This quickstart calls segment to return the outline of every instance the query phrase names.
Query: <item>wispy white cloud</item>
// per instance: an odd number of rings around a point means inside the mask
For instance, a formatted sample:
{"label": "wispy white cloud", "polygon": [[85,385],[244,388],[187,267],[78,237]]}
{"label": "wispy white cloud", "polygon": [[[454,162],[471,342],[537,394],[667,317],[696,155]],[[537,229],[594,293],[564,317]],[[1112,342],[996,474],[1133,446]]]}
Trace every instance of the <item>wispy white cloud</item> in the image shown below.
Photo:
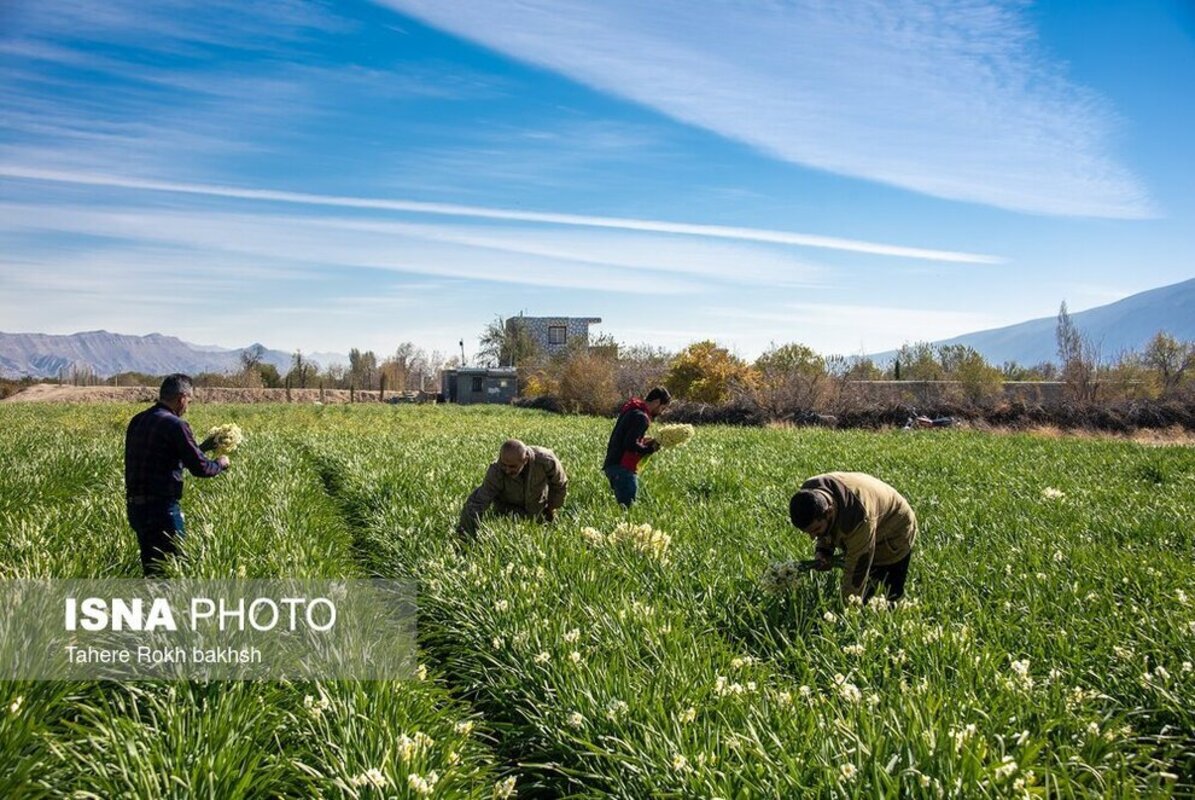
{"label": "wispy white cloud", "polygon": [[[216,273],[238,270],[247,256],[304,270],[320,269],[331,275],[346,267],[524,285],[620,293],[689,294],[703,289],[686,274],[645,268],[624,257],[621,262],[607,263],[555,255],[547,248],[494,247],[467,231],[458,232],[398,226],[366,226],[347,220],[206,212],[183,212],[140,208],[106,209],[9,204],[1,206],[4,229],[14,232],[82,235],[111,241],[100,257],[108,264],[153,264],[161,248],[172,247],[189,254],[198,271]],[[74,256],[58,258],[55,270],[75,273]],[[499,232],[498,245],[516,240],[509,232]],[[119,241],[129,242],[128,251],[123,253]],[[586,249],[585,241],[577,240],[577,248]]]}
{"label": "wispy white cloud", "polygon": [[543,212],[535,212],[450,204],[330,195],[155,180],[111,175],[30,168],[13,164],[0,164],[0,177],[113,188],[132,189],[295,204],[402,212],[435,215],[647,232],[828,249],[876,255],[936,261],[981,264],[999,263],[1001,259],[986,255],[879,243],[775,230]]}
{"label": "wispy white cloud", "polygon": [[384,5],[527,62],[553,69],[591,87],[635,101],[679,120],[743,142],[786,161],[947,198],[1042,214],[1138,218],[1154,213],[1144,187],[1112,154],[1115,115],[1103,99],[1067,78],[1063,68],[1040,49],[1021,4],[996,0],[865,0],[849,3],[818,2],[764,3],[611,0],[600,3],[578,0],[377,0]]}

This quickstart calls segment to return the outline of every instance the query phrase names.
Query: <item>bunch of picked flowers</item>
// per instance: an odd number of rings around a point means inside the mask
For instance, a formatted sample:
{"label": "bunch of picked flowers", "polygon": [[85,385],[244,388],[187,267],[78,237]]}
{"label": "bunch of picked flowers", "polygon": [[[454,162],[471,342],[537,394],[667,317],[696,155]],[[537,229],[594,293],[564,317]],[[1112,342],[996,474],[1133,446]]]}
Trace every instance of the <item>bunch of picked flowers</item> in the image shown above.
{"label": "bunch of picked flowers", "polygon": [[239,426],[233,422],[214,427],[209,431],[207,439],[212,445],[211,456],[216,457],[227,455],[235,451],[244,440],[244,436]]}
{"label": "bunch of picked flowers", "polygon": [[686,444],[693,436],[695,432],[694,427],[689,424],[666,424],[657,426],[652,436],[660,445],[662,449],[668,449]]}
{"label": "bunch of picked flowers", "polygon": [[792,561],[774,562],[767,567],[760,579],[761,588],[768,594],[777,595],[783,595],[796,588],[803,573],[807,571],[798,562]]}
{"label": "bunch of picked flowers", "polygon": [[637,525],[624,522],[619,524],[609,536],[610,542],[628,541],[637,549],[660,560],[665,560],[671,540],[670,535],[645,523]]}

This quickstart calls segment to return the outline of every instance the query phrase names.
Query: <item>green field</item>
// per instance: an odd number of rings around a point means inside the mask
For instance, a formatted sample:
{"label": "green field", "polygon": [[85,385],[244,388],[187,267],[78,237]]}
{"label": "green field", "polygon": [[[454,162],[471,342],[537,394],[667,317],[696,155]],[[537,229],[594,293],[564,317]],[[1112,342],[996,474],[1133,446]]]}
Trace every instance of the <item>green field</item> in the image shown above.
{"label": "green field", "polygon": [[[188,561],[171,569],[192,577],[408,576],[419,580],[420,657],[427,679],[386,683],[0,683],[0,797],[474,797],[517,796],[722,797],[1162,797],[1195,795],[1195,449],[940,431],[878,433],[702,427],[690,444],[647,461],[641,498],[629,517],[669,534],[666,554],[592,541],[582,529],[610,532],[623,518],[599,469],[611,421],[495,408],[195,406],[189,416],[195,430],[236,421],[248,436],[227,475],[187,483]],[[132,406],[30,406],[0,406],[0,577],[137,577],[136,540],[124,521],[122,443]],[[787,520],[787,499],[803,478],[833,469],[869,471],[902,490],[921,520],[906,604],[890,611],[842,607],[835,575],[816,575],[779,598],[763,592],[758,578],[773,561],[810,557],[811,544]],[[571,474],[569,501],[555,525],[495,520],[466,548],[451,533],[462,503],[507,435],[553,448]]]}

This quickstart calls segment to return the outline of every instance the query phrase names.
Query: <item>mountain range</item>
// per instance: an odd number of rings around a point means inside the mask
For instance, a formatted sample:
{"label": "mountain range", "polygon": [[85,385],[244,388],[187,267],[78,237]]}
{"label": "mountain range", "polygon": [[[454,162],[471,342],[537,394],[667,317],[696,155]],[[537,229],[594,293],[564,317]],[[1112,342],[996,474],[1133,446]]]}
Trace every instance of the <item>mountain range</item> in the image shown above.
{"label": "mountain range", "polygon": [[[1079,332],[1095,346],[1102,360],[1109,361],[1126,351],[1141,351],[1160,330],[1182,341],[1195,341],[1195,278],[1182,282],[1141,292],[1109,304],[1068,314]],[[1057,361],[1056,316],[1034,319],[1008,326],[965,334],[931,343],[936,346],[960,344],[970,346],[983,355],[988,362],[997,366],[1013,361],[1024,366]],[[884,364],[895,358],[896,350],[870,355],[877,364]]]}
{"label": "mountain range", "polygon": [[[118,334],[100,330],[66,335],[0,333],[0,378],[54,378],[76,367],[85,367],[103,378],[129,370],[158,376],[174,372],[233,372],[240,369],[242,353],[251,349],[260,350],[261,360],[285,372],[291,367],[292,353],[253,344],[241,349],[197,345],[157,333],[142,336]],[[1142,350],[1154,335],[1162,330],[1182,341],[1195,341],[1195,279],[1135,294],[1110,304],[1070,314],[1079,331],[1094,344],[1106,361],[1128,350]],[[1056,360],[1055,317],[1046,317],[1000,328],[975,332],[931,343],[937,346],[959,344],[971,346],[996,366],[1012,360],[1026,367]],[[322,367],[335,363],[347,363],[347,356],[333,353],[313,353],[306,357]],[[870,356],[882,365],[895,357],[896,350]]]}
{"label": "mountain range", "polygon": [[[153,375],[163,375],[175,372],[233,372],[240,369],[242,353],[251,350],[259,351],[261,362],[272,364],[282,372],[290,370],[293,354],[255,344],[242,348],[225,348],[192,344],[171,336],[154,333],[144,336],[118,334],[101,330],[62,335],[27,333],[0,333],[0,377],[17,378],[28,376],[39,378],[53,378],[79,368],[85,368],[102,377],[133,371]],[[347,357],[332,353],[318,353],[306,357],[322,367],[332,363],[347,363]]]}

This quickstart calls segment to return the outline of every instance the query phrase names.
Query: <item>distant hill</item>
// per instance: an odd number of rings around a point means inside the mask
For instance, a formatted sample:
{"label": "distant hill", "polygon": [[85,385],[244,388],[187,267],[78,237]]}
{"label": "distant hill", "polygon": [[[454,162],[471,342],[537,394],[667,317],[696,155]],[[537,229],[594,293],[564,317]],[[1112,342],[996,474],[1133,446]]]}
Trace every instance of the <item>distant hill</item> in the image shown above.
{"label": "distant hill", "polygon": [[[237,350],[190,344],[175,337],[155,333],[144,336],[118,334],[100,330],[64,335],[0,332],[0,377],[17,378],[28,376],[39,378],[53,378],[75,366],[85,366],[101,377],[132,371],[161,376],[173,372],[232,372],[240,369],[241,353],[251,348],[261,348],[263,362],[271,364],[283,372],[290,368],[292,354],[254,344]],[[348,359],[336,354],[317,354],[311,359],[322,365]]]}
{"label": "distant hill", "polygon": [[[1163,330],[1179,340],[1195,341],[1195,278],[1183,282],[1138,293],[1110,304],[1069,314],[1079,331],[1097,345],[1103,359],[1112,360],[1125,350],[1141,350],[1156,333]],[[1010,360],[1025,366],[1057,361],[1056,315],[999,328],[971,333],[932,343],[936,345],[961,344],[971,346],[993,364],[998,366]],[[895,358],[896,350],[870,356],[879,364]]]}

